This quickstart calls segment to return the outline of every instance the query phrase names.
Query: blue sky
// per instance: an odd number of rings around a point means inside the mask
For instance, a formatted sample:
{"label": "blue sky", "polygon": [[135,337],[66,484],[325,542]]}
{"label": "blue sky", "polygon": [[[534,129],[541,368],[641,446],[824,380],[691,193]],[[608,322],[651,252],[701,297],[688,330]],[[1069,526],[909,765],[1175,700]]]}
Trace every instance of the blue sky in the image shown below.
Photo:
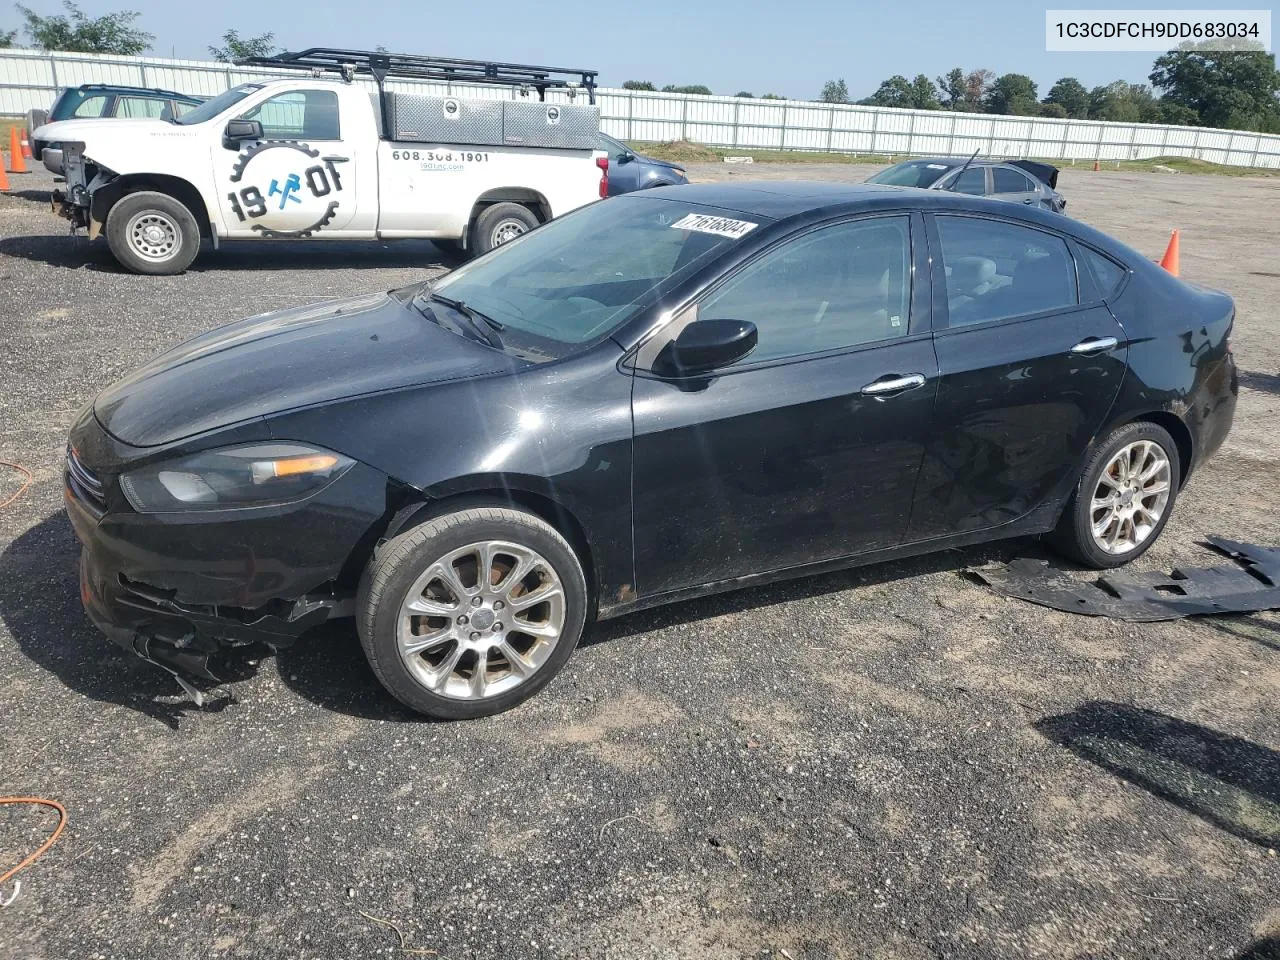
{"label": "blue sky", "polygon": [[[139,25],[155,35],[154,55],[202,58],[228,27],[249,35],[273,30],[279,44],[291,49],[319,45],[371,48],[380,43],[391,50],[599,69],[603,85],[615,86],[628,79],[646,79],[658,85],[704,83],[718,93],[770,91],[800,99],[816,98],[825,80],[844,76],[854,99],[869,95],[881,80],[895,73],[935,77],[954,66],[1027,74],[1038,83],[1041,97],[1059,76],[1074,75],[1089,87],[1119,78],[1145,83],[1155,54],[1049,53],[1044,50],[1044,9],[1072,6],[1062,0],[1040,5],[990,0],[915,0],[879,3],[740,0],[595,0],[464,0],[455,3],[328,0],[216,0],[206,3],[172,0],[80,0],[90,15],[124,7],[141,11]],[[1167,8],[1232,9],[1263,6],[1246,2],[1176,4],[1167,1]],[[33,8],[46,14],[58,8],[58,0],[25,0]],[[16,25],[17,12],[0,16],[0,28]],[[1129,8],[1087,0],[1074,6]]]}

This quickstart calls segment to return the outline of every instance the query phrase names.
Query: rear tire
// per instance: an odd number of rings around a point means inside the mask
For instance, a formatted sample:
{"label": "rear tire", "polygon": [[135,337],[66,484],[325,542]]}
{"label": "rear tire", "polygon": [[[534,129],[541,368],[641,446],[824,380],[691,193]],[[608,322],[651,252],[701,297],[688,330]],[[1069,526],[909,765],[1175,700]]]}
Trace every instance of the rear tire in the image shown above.
{"label": "rear tire", "polygon": [[145,191],[124,195],[108,212],[105,232],[109,248],[119,263],[131,272],[147,275],[173,275],[183,273],[198,254],[200,246],[200,229],[196,218],[184,204],[170,195],[153,191]]}
{"label": "rear tire", "polygon": [[501,202],[487,206],[476,219],[470,242],[471,249],[478,255],[482,255],[499,246],[539,226],[540,221],[530,209],[519,204],[511,202]]}
{"label": "rear tire", "polygon": [[1182,469],[1177,445],[1165,429],[1151,422],[1141,421],[1119,427],[1097,446],[1086,461],[1079,483],[1050,540],[1063,553],[1090,568],[1101,569],[1117,568],[1139,557],[1155,543],[1171,515],[1176,502]]}
{"label": "rear tire", "polygon": [[357,629],[367,658],[380,683],[399,701],[414,710],[439,719],[466,719],[492,715],[514,707],[543,689],[567,662],[584,629],[587,607],[587,589],[582,566],[568,542],[546,522],[527,512],[499,507],[473,507],[427,520],[383,545],[365,571],[356,600]]}

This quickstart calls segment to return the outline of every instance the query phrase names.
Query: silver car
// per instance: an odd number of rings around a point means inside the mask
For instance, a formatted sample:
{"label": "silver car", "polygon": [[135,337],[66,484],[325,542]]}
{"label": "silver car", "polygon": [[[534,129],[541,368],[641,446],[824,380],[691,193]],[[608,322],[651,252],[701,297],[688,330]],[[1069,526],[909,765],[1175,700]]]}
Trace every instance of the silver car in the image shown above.
{"label": "silver car", "polygon": [[1055,190],[1059,169],[1048,164],[1025,160],[997,161],[988,159],[943,157],[912,159],[891,166],[868,179],[872,183],[950,191],[1037,206],[1059,213],[1065,212],[1066,200]]}

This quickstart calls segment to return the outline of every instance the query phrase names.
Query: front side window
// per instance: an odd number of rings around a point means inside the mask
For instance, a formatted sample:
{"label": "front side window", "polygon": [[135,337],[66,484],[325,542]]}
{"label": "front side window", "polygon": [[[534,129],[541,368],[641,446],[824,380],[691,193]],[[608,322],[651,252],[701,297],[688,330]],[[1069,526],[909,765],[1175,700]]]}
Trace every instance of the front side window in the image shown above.
{"label": "front side window", "polygon": [[1005,167],[995,167],[993,171],[993,192],[997,194],[1006,193],[1019,193],[1034,192],[1035,187],[1027,177],[1012,169]]}
{"label": "front side window", "polygon": [[950,189],[958,193],[981,196],[986,194],[985,179],[985,169],[980,167],[971,167],[963,171],[959,175],[952,183]]}
{"label": "front side window", "polygon": [[699,305],[698,318],[749,321],[757,327],[759,345],[740,363],[753,363],[814,354],[902,336],[907,334],[910,287],[910,241],[909,216],[891,216],[848,222],[818,229],[768,252],[734,276]]}
{"label": "front side window", "polygon": [[443,277],[433,289],[501,322],[509,330],[500,336],[528,334],[538,349],[564,355],[563,346],[599,341],[698,269],[770,222],[769,218],[678,201],[637,196],[626,196],[594,203],[548,223]]}
{"label": "front side window", "polygon": [[340,140],[338,97],[332,90],[294,90],[275,95],[247,111],[240,119],[258,121],[262,124],[265,138],[283,140]]}
{"label": "front side window", "polygon": [[949,325],[954,327],[1008,318],[1076,305],[1078,300],[1074,262],[1063,239],[1042,231],[1002,221],[947,215],[936,217],[942,248],[942,261],[946,279]]}

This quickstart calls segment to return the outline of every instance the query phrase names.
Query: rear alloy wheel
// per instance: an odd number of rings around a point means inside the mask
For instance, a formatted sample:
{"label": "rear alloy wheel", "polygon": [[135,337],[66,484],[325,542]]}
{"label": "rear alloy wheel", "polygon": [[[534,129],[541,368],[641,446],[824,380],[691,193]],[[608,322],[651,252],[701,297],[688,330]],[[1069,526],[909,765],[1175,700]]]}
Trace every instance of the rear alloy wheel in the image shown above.
{"label": "rear alloy wheel", "polygon": [[483,254],[528,232],[539,225],[539,220],[528,208],[516,203],[504,202],[487,206],[476,220],[473,234],[475,253]]}
{"label": "rear alloy wheel", "polygon": [[160,192],[147,191],[125,195],[108,212],[105,232],[110,250],[120,264],[134,273],[154,275],[180,274],[185,271],[197,254],[200,246],[200,228],[195,218],[187,207],[175,198]]}
{"label": "rear alloy wheel", "polygon": [[507,709],[535,694],[561,669],[577,643],[585,623],[586,587],[582,569],[571,547],[552,527],[533,515],[504,507],[467,509],[431,520],[385,544],[367,570],[357,603],[361,640],[375,673],[390,692],[409,707],[435,717],[453,719],[487,716]]}
{"label": "rear alloy wheel", "polygon": [[1155,542],[1172,512],[1181,474],[1176,445],[1166,430],[1152,423],[1138,422],[1117,429],[1091,456],[1073,499],[1054,536],[1064,551],[1088,566],[1101,569],[1119,566],[1140,556]]}

